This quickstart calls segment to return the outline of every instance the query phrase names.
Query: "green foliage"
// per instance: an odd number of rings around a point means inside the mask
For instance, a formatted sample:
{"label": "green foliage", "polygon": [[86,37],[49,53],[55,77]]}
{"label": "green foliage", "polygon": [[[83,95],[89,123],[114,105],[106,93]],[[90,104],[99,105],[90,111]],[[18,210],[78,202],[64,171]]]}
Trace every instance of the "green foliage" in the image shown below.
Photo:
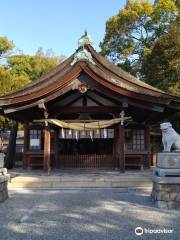
{"label": "green foliage", "polygon": [[0,37],[0,59],[1,59],[8,56],[13,49],[14,48],[14,44],[5,37]]}
{"label": "green foliage", "polygon": [[178,7],[175,0],[156,0],[153,5],[149,0],[129,0],[124,8],[120,10],[118,14],[108,19],[106,23],[106,32],[103,41],[100,45],[102,50],[102,53],[114,62],[119,64],[126,67],[123,67],[130,72],[141,76],[141,69],[142,63],[144,59],[147,55],[151,53],[153,46],[158,38],[168,31],[170,24],[176,19],[178,11]]}
{"label": "green foliage", "polygon": [[[45,55],[42,48],[38,49],[35,55],[31,56],[30,55],[20,54],[16,55],[12,53],[14,46],[7,38],[0,37],[0,58],[4,60],[0,66],[0,95],[4,95],[8,93],[12,92],[18,89],[32,81],[38,78],[49,71],[56,66],[57,66],[62,58],[54,56],[50,49]],[[11,126],[11,121],[4,117],[0,115],[0,129],[7,129]]]}
{"label": "green foliage", "polygon": [[148,83],[172,94],[180,96],[180,25],[173,24],[170,28],[169,32],[165,34],[157,40],[151,53],[147,55],[143,63],[142,71],[144,75],[144,80]]}
{"label": "green foliage", "polygon": [[10,91],[11,91],[9,83],[10,79],[10,75],[6,68],[4,66],[0,66],[0,95],[2,95],[8,93]]}
{"label": "green foliage", "polygon": [[21,76],[21,80],[28,80],[24,82],[22,81],[22,85],[25,85],[28,81],[32,81],[38,78],[49,71],[57,65],[59,64],[60,58],[53,56],[48,56],[43,53],[42,49],[38,49],[37,53],[33,56],[21,54],[22,55],[14,55],[8,58],[7,61],[9,70],[11,75],[16,78]]}
{"label": "green foliage", "polygon": [[[0,66],[0,95],[7,93],[10,91],[11,91],[10,84],[9,85],[10,79],[10,75],[6,69],[4,68],[6,67]],[[11,121],[8,119],[2,116],[0,116],[0,130],[4,130],[11,126]]]}
{"label": "green foliage", "polygon": [[46,73],[59,64],[60,60],[62,60],[62,57],[55,57],[52,52],[51,49],[48,50],[46,54],[45,55],[42,48],[39,48],[34,57],[33,62],[34,69],[35,73],[35,79]]}

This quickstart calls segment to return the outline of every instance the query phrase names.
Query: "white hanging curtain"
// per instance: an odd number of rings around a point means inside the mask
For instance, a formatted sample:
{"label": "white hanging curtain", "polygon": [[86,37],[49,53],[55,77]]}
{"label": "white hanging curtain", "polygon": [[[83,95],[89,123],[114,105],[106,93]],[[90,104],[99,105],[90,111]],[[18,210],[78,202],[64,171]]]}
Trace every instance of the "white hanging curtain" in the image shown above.
{"label": "white hanging curtain", "polygon": [[105,127],[103,130],[103,134],[104,138],[107,138],[107,129]]}
{"label": "white hanging curtain", "polygon": [[90,130],[90,137],[93,142],[93,132],[94,131]]}
{"label": "white hanging curtain", "polygon": [[62,134],[62,138],[65,138],[65,132],[63,127],[61,130]]}
{"label": "white hanging curtain", "polygon": [[75,134],[77,142],[79,137],[78,134],[79,136],[79,134],[77,130],[76,130]]}

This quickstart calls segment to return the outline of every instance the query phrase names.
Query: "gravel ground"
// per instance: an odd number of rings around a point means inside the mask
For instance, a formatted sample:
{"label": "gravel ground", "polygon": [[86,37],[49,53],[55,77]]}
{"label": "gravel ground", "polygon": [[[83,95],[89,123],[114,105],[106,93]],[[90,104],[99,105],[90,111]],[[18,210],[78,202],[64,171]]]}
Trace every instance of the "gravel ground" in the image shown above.
{"label": "gravel ground", "polygon": [[[43,240],[47,239],[54,240],[103,240],[114,240],[155,239],[167,239],[176,240],[180,239],[180,211],[160,210],[154,207],[150,199],[150,192],[141,190],[113,189],[67,189],[62,190],[9,190],[10,197],[6,202],[0,204],[0,240],[14,240],[18,239],[29,240]],[[164,234],[146,233],[140,236],[136,236],[134,232],[136,227],[140,227],[150,229],[173,229],[173,233]]]}

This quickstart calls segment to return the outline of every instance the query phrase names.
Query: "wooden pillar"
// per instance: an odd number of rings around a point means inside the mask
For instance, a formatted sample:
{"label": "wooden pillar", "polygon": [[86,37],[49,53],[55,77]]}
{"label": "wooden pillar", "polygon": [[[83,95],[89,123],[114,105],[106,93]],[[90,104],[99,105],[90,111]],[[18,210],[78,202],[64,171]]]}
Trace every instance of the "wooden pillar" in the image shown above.
{"label": "wooden pillar", "polygon": [[117,151],[117,146],[118,132],[118,125],[115,125],[114,129],[114,133],[113,146],[113,164],[115,168],[115,169],[119,168],[118,156]]}
{"label": "wooden pillar", "polygon": [[49,175],[50,169],[50,139],[51,141],[50,132],[50,128],[49,126],[45,126],[44,133],[44,157],[43,168],[44,172],[48,173]]}
{"label": "wooden pillar", "polygon": [[148,168],[152,167],[151,166],[150,150],[150,128],[148,123],[146,123],[145,128],[145,148],[147,152],[148,152],[147,157],[146,159]]}
{"label": "wooden pillar", "polygon": [[29,138],[29,125],[30,124],[26,123],[24,125],[24,142],[23,157],[23,169],[27,169],[28,167],[28,158],[27,154],[26,154],[28,150]]}
{"label": "wooden pillar", "polygon": [[5,167],[10,168],[8,169],[12,169],[14,166],[14,165],[16,150],[16,141],[18,126],[18,122],[14,121],[13,124],[10,135],[9,142],[7,150],[7,153],[5,159]]}
{"label": "wooden pillar", "polygon": [[59,128],[57,128],[56,130],[55,128],[54,135],[54,156],[55,160],[54,158],[55,162],[55,167],[58,168],[59,162],[59,157],[58,159],[59,155]]}
{"label": "wooden pillar", "polygon": [[124,139],[125,138],[124,133],[124,126],[120,124],[118,124],[115,128],[115,155],[116,163],[121,172],[125,172],[125,159],[124,142],[125,142]]}
{"label": "wooden pillar", "polygon": [[125,152],[124,147],[125,141],[124,126],[124,125],[119,124],[118,127],[118,131],[119,129],[118,134],[119,132],[118,139],[119,144],[118,148],[119,146],[119,153],[118,151],[119,159],[119,167],[121,172],[125,172]]}

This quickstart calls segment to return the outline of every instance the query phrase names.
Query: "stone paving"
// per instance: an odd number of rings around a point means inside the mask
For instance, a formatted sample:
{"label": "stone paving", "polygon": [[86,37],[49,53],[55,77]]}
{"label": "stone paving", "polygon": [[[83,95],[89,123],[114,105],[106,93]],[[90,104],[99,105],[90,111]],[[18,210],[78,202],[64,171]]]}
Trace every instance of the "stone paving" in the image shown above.
{"label": "stone paving", "polygon": [[[137,190],[122,188],[116,188],[112,189],[74,189],[52,190],[15,189],[9,191],[10,198],[5,202],[0,204],[0,240],[14,240],[18,239],[29,240],[56,240],[111,240],[156,239],[165,239],[178,240],[180,235],[180,211],[170,210],[163,210],[155,208],[150,199],[150,190]],[[134,229],[139,226],[143,228],[156,229],[173,229],[174,233],[160,234],[153,234],[147,233],[140,236],[135,236]]]}

